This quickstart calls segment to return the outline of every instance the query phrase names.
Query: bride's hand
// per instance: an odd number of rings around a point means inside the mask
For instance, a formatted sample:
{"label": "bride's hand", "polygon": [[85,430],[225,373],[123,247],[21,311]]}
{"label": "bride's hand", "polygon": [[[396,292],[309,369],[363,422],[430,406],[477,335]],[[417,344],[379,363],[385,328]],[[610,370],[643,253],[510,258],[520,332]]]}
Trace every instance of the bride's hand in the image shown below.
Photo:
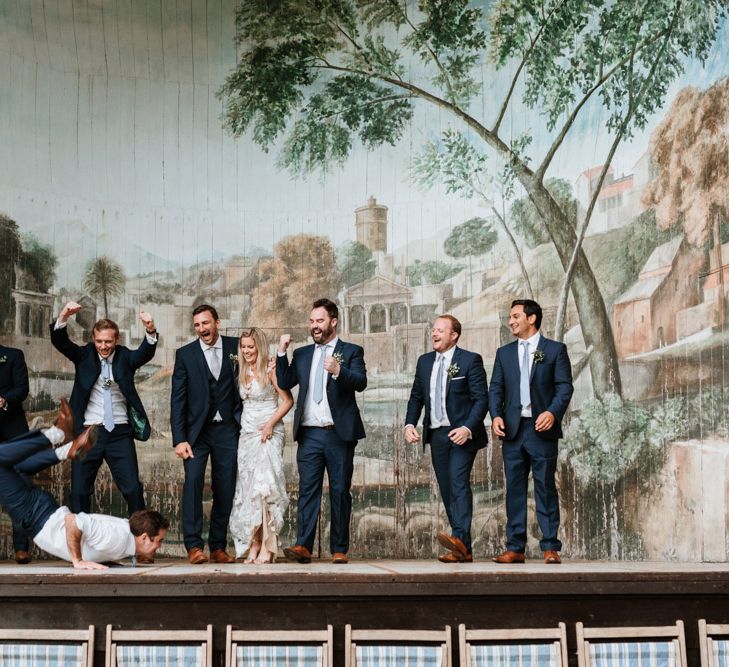
{"label": "bride's hand", "polygon": [[264,442],[268,440],[272,437],[273,428],[273,424],[268,422],[259,429],[261,433],[261,442]]}

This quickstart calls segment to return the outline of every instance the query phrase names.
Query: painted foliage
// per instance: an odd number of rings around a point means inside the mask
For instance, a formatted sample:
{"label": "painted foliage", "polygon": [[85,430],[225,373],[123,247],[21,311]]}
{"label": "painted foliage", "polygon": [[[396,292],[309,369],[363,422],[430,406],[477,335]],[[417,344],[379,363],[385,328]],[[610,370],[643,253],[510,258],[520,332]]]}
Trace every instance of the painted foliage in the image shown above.
{"label": "painted foliage", "polygon": [[[505,324],[510,300],[530,296],[543,304],[545,334],[568,343],[576,387],[560,452],[559,482],[565,552],[573,557],[726,560],[728,519],[727,288],[729,268],[726,9],[724,0],[635,0],[389,1],[82,0],[61,4],[0,2],[0,139],[7,157],[0,165],[0,323],[3,343],[23,348],[31,370],[30,414],[46,415],[69,390],[73,370],[50,346],[46,327],[69,298],[85,305],[71,328],[76,340],[85,340],[96,318],[108,315],[119,323],[125,343],[136,344],[142,333],[135,313],[142,308],[153,313],[162,337],[157,355],[138,374],[140,392],[153,422],[153,437],[137,446],[148,502],[174,518],[168,554],[181,554],[179,524],[182,466],[172,455],[169,421],[170,374],[176,348],[192,339],[191,310],[201,302],[215,303],[231,336],[250,324],[306,343],[309,303],[326,295],[341,304],[340,336],[364,346],[370,382],[360,401],[368,435],[356,448],[352,553],[364,556],[430,557],[436,550],[435,533],[445,525],[427,450],[406,445],[401,431],[416,358],[429,349],[429,325],[438,313],[451,312],[463,323],[462,346],[482,353],[489,372],[497,348],[511,339]],[[478,558],[501,548],[505,519],[499,442],[478,455],[474,473],[474,549]],[[296,501],[295,446],[288,437],[285,454],[291,505],[283,541],[292,538]],[[98,508],[122,514],[122,503],[104,471],[95,498]],[[529,549],[538,550],[538,527],[532,522]],[[60,494],[68,480],[57,473],[51,485]]]}

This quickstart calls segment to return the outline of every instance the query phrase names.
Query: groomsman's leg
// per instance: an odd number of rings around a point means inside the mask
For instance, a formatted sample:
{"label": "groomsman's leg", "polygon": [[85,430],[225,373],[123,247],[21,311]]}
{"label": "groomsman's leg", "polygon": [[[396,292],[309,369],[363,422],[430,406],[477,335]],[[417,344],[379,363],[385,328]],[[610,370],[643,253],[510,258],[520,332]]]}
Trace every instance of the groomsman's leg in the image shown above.
{"label": "groomsman's leg", "polygon": [[72,461],[70,508],[73,513],[83,512],[91,513],[91,498],[93,494],[95,481],[99,468],[105,456],[106,447],[111,434],[101,425],[98,429],[98,437],[96,443],[88,453],[83,460],[76,460]]}
{"label": "groomsman's leg", "polygon": [[469,554],[472,552],[471,535],[471,528],[473,509],[473,500],[470,479],[471,472],[478,450],[451,444],[451,449],[449,461],[450,469],[449,474],[451,482],[451,500],[452,534],[463,542]]}
{"label": "groomsman's leg", "polygon": [[525,433],[533,431],[533,424],[531,420],[522,419],[520,427],[514,440],[509,441],[503,440],[502,451],[506,483],[506,501],[507,523],[506,528],[507,550],[524,553],[527,540],[527,489],[530,466],[529,456],[524,448]]}
{"label": "groomsman's leg", "polygon": [[213,500],[212,504],[208,542],[211,553],[219,549],[225,551],[227,544],[227,532],[230,515],[232,510],[237,474],[237,463],[238,429],[237,425],[223,423],[218,425],[213,425],[215,438],[210,447],[211,463],[211,483]]}
{"label": "groomsman's leg", "polygon": [[136,449],[130,425],[125,424],[116,425],[109,435],[105,449],[105,458],[111,472],[113,479],[122,495],[126,501],[129,515],[139,510],[145,509],[143,490],[139,477],[138,463]]}
{"label": "groomsman's leg", "polygon": [[190,443],[194,456],[183,461],[185,476],[183,488],[182,507],[182,523],[184,545],[187,551],[195,547],[204,549],[204,543],[202,539],[203,517],[202,505],[205,475],[210,449],[208,441],[205,435],[205,428],[195,443]]}
{"label": "groomsman's leg", "polygon": [[558,493],[555,480],[558,454],[558,442],[541,440],[535,433],[525,441],[525,447],[531,458],[532,475],[534,483],[534,490],[537,519],[542,533],[542,539],[539,544],[542,551],[560,551],[562,545],[557,536],[560,522],[560,515]]}
{"label": "groomsman's leg", "polygon": [[449,427],[441,427],[431,430],[431,459],[448,520],[452,530],[454,527],[454,519],[451,513],[451,465],[450,461],[452,444],[448,437]]}
{"label": "groomsman's leg", "polygon": [[[25,417],[20,416],[16,416],[16,418],[4,424],[0,425],[0,441],[6,441],[29,432]],[[12,535],[13,547],[17,557],[17,552],[29,552],[30,546],[28,535],[20,526],[13,522],[12,527]],[[32,482],[29,478],[25,478],[28,486],[32,486]]]}
{"label": "groomsman's leg", "polygon": [[317,523],[321,502],[322,488],[325,464],[326,429],[311,427],[300,427],[302,435],[297,448],[297,464],[299,475],[299,494],[297,514],[297,535],[296,544],[306,547],[309,552],[313,551]]}
{"label": "groomsman's leg", "polygon": [[331,524],[330,533],[330,550],[332,554],[348,552],[352,502],[351,491],[351,484],[353,472],[353,461],[356,442],[346,442],[341,440],[333,429],[324,431],[327,441],[324,452],[330,491]]}

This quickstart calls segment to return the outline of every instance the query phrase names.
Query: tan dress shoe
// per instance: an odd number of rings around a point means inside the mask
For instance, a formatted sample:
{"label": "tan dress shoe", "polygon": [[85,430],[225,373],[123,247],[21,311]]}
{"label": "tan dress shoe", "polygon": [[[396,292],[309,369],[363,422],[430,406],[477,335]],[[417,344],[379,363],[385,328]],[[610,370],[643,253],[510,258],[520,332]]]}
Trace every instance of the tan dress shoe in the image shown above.
{"label": "tan dress shoe", "polygon": [[72,411],[68,402],[65,398],[62,398],[60,404],[59,412],[53,424],[64,432],[64,441],[62,444],[73,441],[74,437],[74,427]]}
{"label": "tan dress shoe", "polygon": [[469,563],[473,562],[472,554],[466,554],[465,556],[455,551],[451,551],[447,553],[440,555],[438,558],[439,561],[445,563]]}
{"label": "tan dress shoe", "polygon": [[339,552],[335,552],[332,556],[332,564],[348,564],[348,557],[343,553]]}
{"label": "tan dress shoe", "polygon": [[549,550],[544,552],[544,560],[545,564],[561,564],[561,558],[558,552],[553,550]]}
{"label": "tan dress shoe", "polygon": [[203,550],[199,547],[194,547],[188,550],[188,559],[189,563],[194,565],[208,562],[208,559],[205,555]]}
{"label": "tan dress shoe", "polygon": [[15,553],[15,559],[16,563],[21,564],[26,564],[30,563],[32,559],[31,555],[28,551],[22,550],[16,550]]}
{"label": "tan dress shoe", "polygon": [[95,444],[97,438],[98,426],[94,424],[87,427],[77,436],[73,440],[72,445],[67,454],[67,458],[71,460],[82,460]]}
{"label": "tan dress shoe", "polygon": [[438,532],[437,538],[440,545],[447,549],[449,549],[453,552],[459,554],[464,558],[469,555],[469,553],[465,545],[461,539],[443,532]]}
{"label": "tan dress shoe", "polygon": [[210,554],[210,562],[226,564],[235,562],[235,559],[226,553],[224,549],[214,549]]}
{"label": "tan dress shoe", "polygon": [[288,560],[300,563],[311,563],[311,553],[307,548],[302,545],[296,545],[294,546],[284,548],[284,555]]}
{"label": "tan dress shoe", "polygon": [[524,553],[507,550],[502,553],[492,558],[493,562],[503,564],[523,564],[525,561],[525,557]]}

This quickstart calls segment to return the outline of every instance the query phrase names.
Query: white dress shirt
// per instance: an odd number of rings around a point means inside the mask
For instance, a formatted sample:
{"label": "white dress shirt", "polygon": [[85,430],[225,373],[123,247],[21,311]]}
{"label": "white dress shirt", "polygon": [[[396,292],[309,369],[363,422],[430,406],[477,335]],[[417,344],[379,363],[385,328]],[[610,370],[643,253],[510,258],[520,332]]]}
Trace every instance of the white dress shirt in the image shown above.
{"label": "white dress shirt", "polygon": [[[76,523],[81,533],[81,550],[82,560],[99,563],[119,560],[135,554],[136,548],[134,538],[130,531],[128,520],[99,514],[77,513]],[[41,530],[33,539],[37,546],[53,556],[70,562],[72,558],[67,544],[65,518],[70,512],[69,507],[61,506],[51,515]]]}
{"label": "white dress shirt", "polygon": [[304,426],[310,426],[321,427],[333,425],[333,419],[328,401],[327,390],[328,373],[324,370],[323,391],[322,401],[317,404],[314,400],[313,391],[317,366],[321,358],[323,347],[326,357],[331,357],[338,341],[338,337],[336,337],[323,345],[316,344],[315,347],[310,370],[308,389],[304,404],[301,424]]}
{"label": "white dress shirt", "polygon": [[[212,375],[215,376],[212,366],[213,349],[217,350],[219,356],[221,372],[222,372],[223,358],[223,343],[222,338],[219,334],[214,344],[210,346],[204,343],[202,339],[198,339],[201,348],[203,352],[206,363]],[[212,420],[216,422],[222,421],[222,417],[218,410]]]}
{"label": "white dress shirt", "polygon": [[[451,365],[453,356],[456,349],[454,345],[443,354],[436,352],[435,362],[432,369],[429,388],[430,398],[430,428],[448,427],[451,426],[446,410],[446,394],[448,383],[448,369]],[[443,419],[439,421],[436,417],[435,406],[435,393],[438,370],[441,357],[443,357],[443,372],[441,388],[441,404]]]}
{"label": "white dress shirt", "polygon": [[[525,341],[529,349],[529,366],[528,370],[531,378],[531,372],[533,365],[534,355],[541,337],[540,331]],[[523,339],[518,339],[517,351],[520,373],[523,365]],[[531,403],[530,405],[522,408],[521,416],[524,417],[531,418],[532,416]]]}

